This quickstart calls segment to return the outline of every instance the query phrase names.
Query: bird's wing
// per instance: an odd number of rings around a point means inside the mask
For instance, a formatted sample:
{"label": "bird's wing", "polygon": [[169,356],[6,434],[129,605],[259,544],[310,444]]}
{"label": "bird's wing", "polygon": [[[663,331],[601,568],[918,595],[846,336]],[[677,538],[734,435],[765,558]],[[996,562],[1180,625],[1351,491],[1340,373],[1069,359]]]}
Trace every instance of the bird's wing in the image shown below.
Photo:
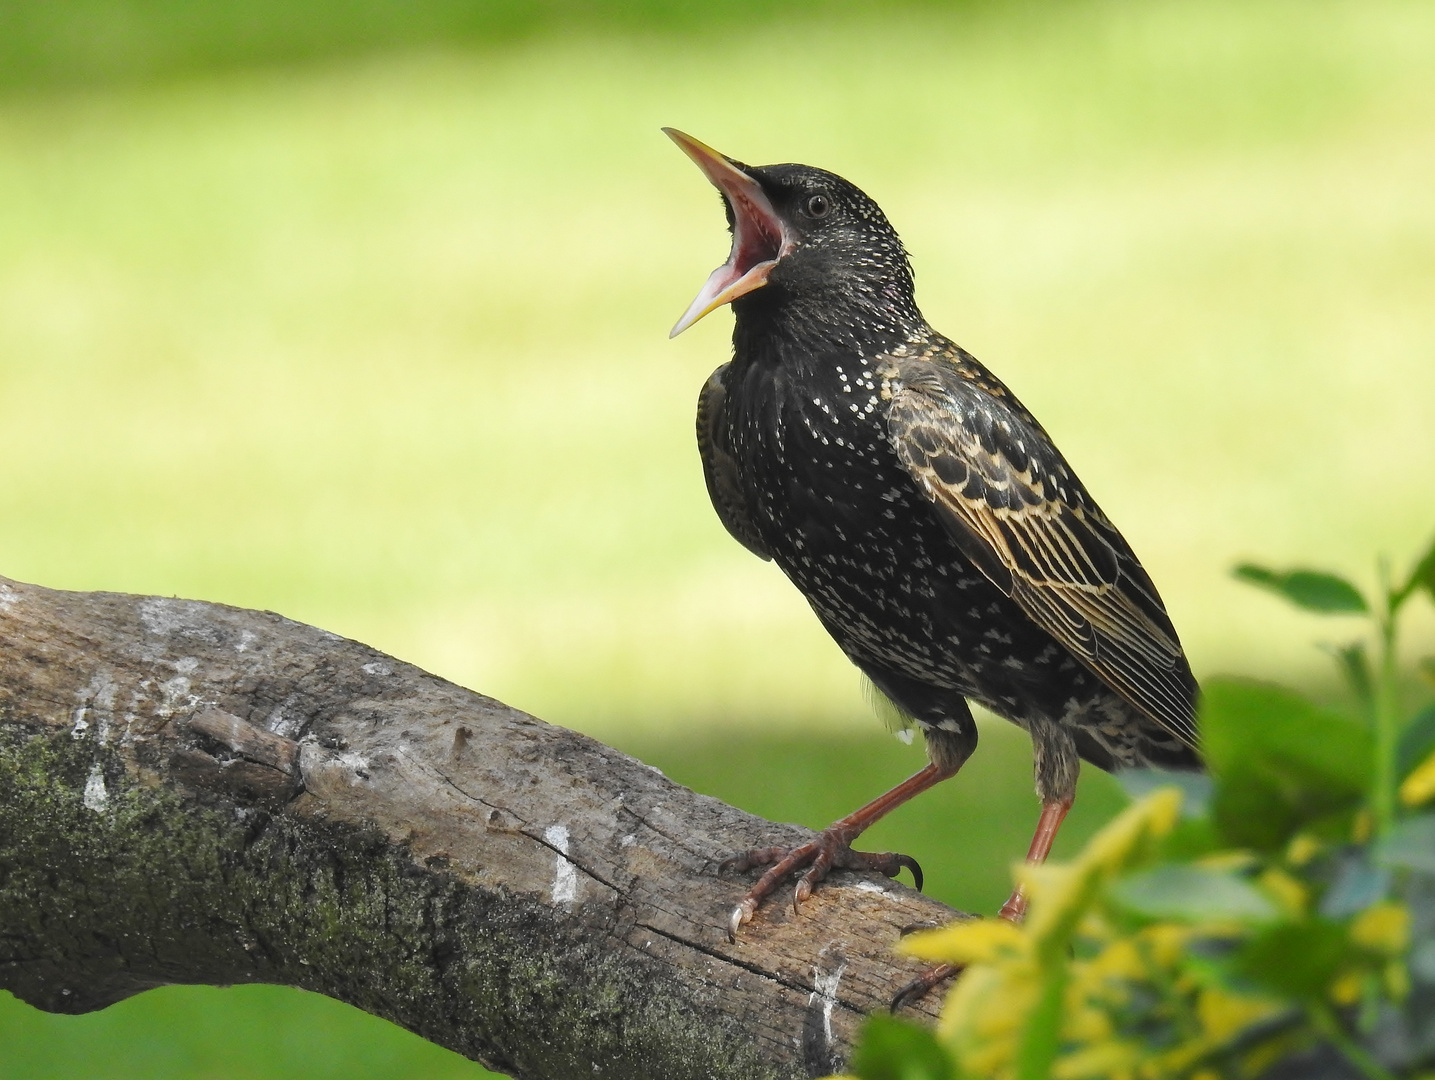
{"label": "bird's wing", "polygon": [[724,438],[721,420],[727,393],[724,380],[730,365],[725,364],[714,372],[701,390],[697,413],[697,436],[705,481],[711,501],[720,519],[730,534],[748,549],[765,560],[770,560],[771,554],[752,522],[739,483],[736,461]]}
{"label": "bird's wing", "polygon": [[1122,537],[1086,493],[1039,425],[1008,395],[998,396],[953,366],[927,360],[907,360],[899,366],[888,418],[889,436],[898,457],[935,505],[960,548],[991,581],[1014,599],[1030,617],[1136,708],[1183,742],[1195,747],[1194,684],[1174,629],[1149,578]]}

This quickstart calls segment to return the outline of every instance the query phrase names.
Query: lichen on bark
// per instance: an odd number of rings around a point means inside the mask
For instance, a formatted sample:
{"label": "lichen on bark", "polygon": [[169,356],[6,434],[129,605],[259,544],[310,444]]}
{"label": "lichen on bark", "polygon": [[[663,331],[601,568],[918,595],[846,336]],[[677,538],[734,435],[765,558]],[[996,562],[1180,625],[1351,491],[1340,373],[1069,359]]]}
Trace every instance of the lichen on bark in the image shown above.
{"label": "lichen on bark", "polygon": [[62,593],[9,583],[0,617],[0,984],[41,1009],[82,1013],[162,983],[274,982],[326,994],[383,1017],[499,1071],[522,1077],[774,1078],[824,1075],[840,1064],[864,1012],[881,1007],[916,968],[891,953],[902,925],[950,917],[950,911],[884,879],[837,876],[810,901],[801,919],[776,905],[735,944],[722,934],[723,915],[746,885],[716,874],[716,858],[735,849],[810,835],[791,826],[774,826],[674,784],[630,757],[454,686],[357,643],[265,613],[154,598]]}

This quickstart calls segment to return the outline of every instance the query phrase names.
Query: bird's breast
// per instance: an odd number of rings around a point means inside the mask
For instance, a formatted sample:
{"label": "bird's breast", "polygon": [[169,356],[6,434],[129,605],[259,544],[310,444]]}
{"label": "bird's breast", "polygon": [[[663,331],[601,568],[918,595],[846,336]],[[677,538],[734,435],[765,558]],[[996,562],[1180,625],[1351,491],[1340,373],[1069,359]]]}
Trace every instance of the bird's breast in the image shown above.
{"label": "bird's breast", "polygon": [[967,686],[971,683],[967,666],[960,658],[966,625],[991,618],[990,606],[1004,598],[959,552],[929,501],[898,460],[888,438],[881,382],[872,365],[834,363],[827,378],[800,380],[783,371],[760,372],[745,379],[728,412],[729,437],[751,518],[775,561],[807,598],[826,626],[855,660],[873,662],[940,685]]}
{"label": "bird's breast", "polygon": [[779,368],[750,371],[730,417],[730,438],[752,509],[780,549],[785,539],[799,539],[812,531],[859,535],[866,532],[884,532],[883,524],[926,503],[897,459],[889,441],[880,380],[871,364],[856,360],[832,363],[820,376],[796,374]]}

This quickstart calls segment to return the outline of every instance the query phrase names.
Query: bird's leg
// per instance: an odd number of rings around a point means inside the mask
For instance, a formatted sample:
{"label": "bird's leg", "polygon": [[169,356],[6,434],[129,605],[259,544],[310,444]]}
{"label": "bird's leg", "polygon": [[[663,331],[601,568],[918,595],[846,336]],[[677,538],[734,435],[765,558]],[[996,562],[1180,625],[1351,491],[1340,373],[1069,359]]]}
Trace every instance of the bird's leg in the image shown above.
{"label": "bird's leg", "polygon": [[[1073,803],[1072,798],[1054,800],[1043,803],[1041,814],[1026,859],[1028,863],[1040,864],[1046,861],[1058,831]],[[1018,923],[1023,920],[1027,905],[1027,897],[1024,889],[1019,885],[1000,910],[999,917]]]}
{"label": "bird's leg", "polygon": [[[1046,861],[1060,826],[1072,806],[1073,799],[1045,801],[1026,859],[1027,862],[1040,864]],[[958,974],[962,969],[958,965],[942,964],[929,969],[903,986],[893,998],[890,1009],[894,1012],[908,1002],[918,1000],[942,982]],[[999,917],[1019,924],[1024,918],[1027,905],[1027,895],[1019,885],[1000,910]]]}
{"label": "bird's leg", "polygon": [[875,822],[900,805],[955,773],[956,767],[929,764],[920,771],[871,802],[823,830],[813,841],[795,848],[771,848],[750,850],[724,862],[720,869],[740,872],[759,866],[772,866],[754,885],[734,910],[729,921],[729,937],[734,940],[738,928],[749,921],[762,901],[771,894],[789,873],[804,866],[809,867],[794,889],[794,909],[811,895],[813,886],[824,878],[831,868],[872,869],[893,878],[903,866],[912,872],[917,888],[922,889],[922,872],[914,859],[902,854],[854,852],[850,846],[852,841]]}

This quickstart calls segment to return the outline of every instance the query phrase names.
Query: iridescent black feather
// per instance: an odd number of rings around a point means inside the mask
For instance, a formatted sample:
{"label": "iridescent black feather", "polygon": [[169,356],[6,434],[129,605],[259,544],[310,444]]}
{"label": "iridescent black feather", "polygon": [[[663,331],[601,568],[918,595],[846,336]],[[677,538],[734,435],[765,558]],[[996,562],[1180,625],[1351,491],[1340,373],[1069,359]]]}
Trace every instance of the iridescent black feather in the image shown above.
{"label": "iridescent black feather", "polygon": [[[699,400],[698,435],[709,492],[723,524],[745,547],[783,568],[850,659],[925,733],[933,759],[965,759],[977,741],[967,698],[1026,728],[1033,737],[1038,792],[1045,801],[1071,798],[1081,757],[1104,769],[1143,765],[1196,769],[1195,682],[1152,580],[1031,414],[975,359],[927,325],[915,303],[911,270],[899,239],[876,204],[844,179],[803,165],[743,168],[760,185],[796,241],[762,286],[735,301],[734,359],[712,375]],[[803,212],[815,193],[828,201],[820,221]]]}

